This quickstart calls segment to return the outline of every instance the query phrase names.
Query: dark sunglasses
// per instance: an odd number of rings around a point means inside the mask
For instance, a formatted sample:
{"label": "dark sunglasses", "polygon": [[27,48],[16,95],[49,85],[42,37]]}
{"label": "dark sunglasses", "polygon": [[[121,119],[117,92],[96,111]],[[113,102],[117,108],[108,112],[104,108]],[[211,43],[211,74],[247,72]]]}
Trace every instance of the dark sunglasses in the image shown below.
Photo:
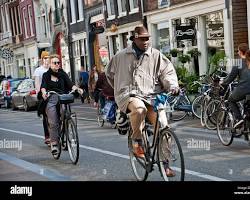
{"label": "dark sunglasses", "polygon": [[141,40],[139,41],[148,41],[149,39],[149,37],[142,37],[137,39]]}
{"label": "dark sunglasses", "polygon": [[53,64],[55,64],[56,66],[56,64],[60,65],[60,64],[59,60],[58,62],[53,62]]}

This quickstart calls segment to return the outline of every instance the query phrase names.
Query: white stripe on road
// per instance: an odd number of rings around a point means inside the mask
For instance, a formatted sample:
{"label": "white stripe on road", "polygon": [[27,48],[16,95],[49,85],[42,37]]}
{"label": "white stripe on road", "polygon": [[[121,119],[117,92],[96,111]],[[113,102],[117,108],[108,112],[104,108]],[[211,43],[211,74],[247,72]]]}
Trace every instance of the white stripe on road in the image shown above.
{"label": "white stripe on road", "polygon": [[[113,156],[125,159],[129,159],[129,156],[113,152],[97,148],[83,145],[79,145],[80,147],[81,148],[97,152],[104,154]],[[229,180],[217,177],[202,173],[186,169],[185,172],[186,174],[190,174],[191,175],[200,177],[206,179],[214,181],[231,181]],[[4,128],[0,128],[0,130],[6,131],[23,135],[25,135],[38,138],[44,138],[44,136],[41,136],[34,134],[21,131],[18,131]]]}
{"label": "white stripe on road", "polygon": [[43,167],[36,164],[31,163],[21,159],[8,155],[4,153],[0,152],[0,160],[4,160],[12,164],[23,168],[27,170],[45,177],[51,180],[58,181],[66,181],[70,180],[70,178],[63,175],[54,170],[43,168]]}

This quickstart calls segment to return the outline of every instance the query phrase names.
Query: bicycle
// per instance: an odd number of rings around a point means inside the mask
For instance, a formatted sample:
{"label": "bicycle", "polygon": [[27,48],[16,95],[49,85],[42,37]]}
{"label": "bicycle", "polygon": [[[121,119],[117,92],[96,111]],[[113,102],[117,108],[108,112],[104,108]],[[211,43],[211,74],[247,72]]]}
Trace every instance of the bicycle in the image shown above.
{"label": "bicycle", "polygon": [[117,107],[115,103],[114,98],[113,96],[105,96],[105,102],[104,108],[102,108],[101,110],[101,107],[100,98],[98,103],[97,106],[97,121],[99,126],[102,127],[103,127],[105,122],[109,122],[111,124],[112,128],[116,128],[116,125],[115,112],[111,114],[114,116],[108,116],[111,118],[107,118],[108,111],[109,112],[111,111],[106,109],[105,109],[106,107],[105,106],[110,107],[106,105],[109,104],[111,106],[110,109],[114,109],[113,106],[115,107],[115,111]]}
{"label": "bicycle", "polygon": [[250,95],[246,95],[243,106],[243,121],[244,119],[243,127],[239,129],[234,128],[234,125],[235,121],[232,113],[230,109],[227,101],[223,104],[221,108],[217,117],[217,134],[220,140],[223,145],[228,146],[232,143],[234,138],[237,138],[242,136],[243,135],[245,136],[245,140],[248,141],[249,145],[250,145],[249,139],[250,129]]}
{"label": "bicycle", "polygon": [[[184,158],[181,146],[177,136],[172,129],[168,126],[168,120],[166,116],[166,110],[168,110],[170,106],[167,100],[170,94],[169,93],[165,95],[165,101],[157,105],[159,95],[155,93],[150,97],[146,97],[152,100],[152,104],[155,108],[155,112],[157,112],[157,116],[153,134],[152,140],[149,140],[149,136],[151,132],[148,128],[148,125],[145,125],[142,134],[142,146],[145,153],[145,158],[137,157],[133,151],[133,147],[132,130],[131,125],[129,122],[128,139],[128,144],[130,161],[134,175],[138,181],[145,181],[147,178],[149,173],[153,171],[155,163],[157,164],[161,175],[165,181],[184,181],[185,171]],[[165,170],[170,167],[176,172],[175,176],[171,177],[167,177]],[[152,97],[156,95],[156,97]]]}
{"label": "bicycle", "polygon": [[60,121],[59,148],[59,152],[55,154],[51,154],[56,160],[60,158],[61,153],[61,149],[66,150],[68,150],[71,161],[73,164],[77,164],[79,157],[79,141],[77,129],[77,120],[76,113],[72,113],[71,110],[70,104],[74,102],[74,95],[72,94],[74,91],[69,92],[71,93],[65,94],[60,94],[54,91],[49,91],[48,93],[48,97],[53,94],[58,95],[59,99],[60,107]]}

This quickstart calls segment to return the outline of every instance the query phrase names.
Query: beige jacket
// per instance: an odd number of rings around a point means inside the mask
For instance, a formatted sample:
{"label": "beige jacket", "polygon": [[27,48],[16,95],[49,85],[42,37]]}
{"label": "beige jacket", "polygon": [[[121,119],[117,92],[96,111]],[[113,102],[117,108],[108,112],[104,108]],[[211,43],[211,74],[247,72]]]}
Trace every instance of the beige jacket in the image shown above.
{"label": "beige jacket", "polygon": [[139,60],[136,58],[135,53],[131,46],[119,52],[114,56],[106,67],[105,72],[107,79],[110,84],[114,89],[115,100],[120,110],[126,112],[129,101],[129,95],[132,93],[136,95],[141,95],[146,96],[152,92],[167,91],[173,88],[178,87],[178,82],[176,72],[171,62],[162,54],[157,50],[153,48],[149,47],[147,51],[141,56]]}

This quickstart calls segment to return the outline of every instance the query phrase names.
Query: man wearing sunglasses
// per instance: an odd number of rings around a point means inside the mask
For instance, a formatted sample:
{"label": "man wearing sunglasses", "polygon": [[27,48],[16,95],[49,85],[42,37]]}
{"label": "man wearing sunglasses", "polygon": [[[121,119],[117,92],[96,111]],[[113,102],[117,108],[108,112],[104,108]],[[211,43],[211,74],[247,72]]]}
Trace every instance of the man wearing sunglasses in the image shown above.
{"label": "man wearing sunglasses", "polygon": [[[146,96],[153,92],[168,91],[172,91],[174,94],[179,92],[178,82],[176,72],[172,64],[159,50],[149,47],[149,41],[150,35],[145,27],[136,27],[133,35],[129,38],[133,41],[132,45],[117,53],[111,60],[106,69],[107,80],[114,89],[115,100],[120,110],[125,113],[129,113],[131,125],[133,131],[132,138],[134,141],[133,150],[137,157],[144,157],[144,154],[142,146],[142,131],[143,129],[146,115],[151,123],[155,123],[156,115],[150,103],[144,100],[139,96]],[[173,176],[174,172],[168,170],[168,176]]]}

